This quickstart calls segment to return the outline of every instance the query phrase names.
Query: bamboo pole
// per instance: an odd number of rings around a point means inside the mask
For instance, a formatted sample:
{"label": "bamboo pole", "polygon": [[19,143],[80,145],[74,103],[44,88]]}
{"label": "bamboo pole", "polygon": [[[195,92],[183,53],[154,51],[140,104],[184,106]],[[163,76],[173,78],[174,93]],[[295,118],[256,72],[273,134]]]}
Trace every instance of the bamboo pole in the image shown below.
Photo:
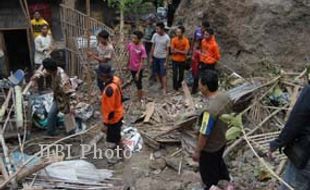
{"label": "bamboo pole", "polygon": [[[84,131],[82,131],[78,133],[73,134],[60,139],[50,144],[38,152],[36,153],[32,156],[26,161],[23,164],[20,169],[16,171],[17,172],[11,174],[8,179],[7,179],[1,184],[0,185],[0,189],[2,189],[6,187],[10,182],[15,180],[16,176],[18,176],[22,169],[23,168],[35,158],[40,155],[42,151],[45,151],[49,149],[56,144],[57,144],[63,141],[67,140],[71,138],[85,134],[97,127],[97,125],[95,125]],[[0,136],[1,138],[1,134],[0,132]]]}
{"label": "bamboo pole", "polygon": [[13,88],[10,88],[5,100],[1,107],[0,112],[0,121],[4,120],[3,119],[3,115],[4,116],[8,106],[10,100],[12,96],[13,90]]}
{"label": "bamboo pole", "polygon": [[[246,134],[248,136],[254,133],[255,132],[268,121],[274,116],[281,111],[282,111],[282,107],[277,110],[276,110],[269,115],[261,122],[254,128]],[[233,149],[238,145],[244,140],[244,137],[241,137],[228,147],[225,151],[223,155],[223,157],[226,157],[232,149]],[[286,107],[287,107],[287,105],[283,106]]]}
{"label": "bamboo pole", "polygon": [[8,172],[6,168],[6,165],[4,163],[2,157],[3,157],[1,154],[0,159],[0,166],[2,174],[4,178],[4,179],[8,179],[9,177]]}
{"label": "bamboo pole", "polygon": [[255,150],[252,145],[249,141],[247,137],[247,135],[244,129],[244,127],[242,127],[242,131],[244,139],[250,148],[253,153],[261,163],[269,172],[269,173],[283,184],[289,189],[291,190],[295,190],[292,187],[276,174],[264,160],[264,159],[259,156]]}
{"label": "bamboo pole", "polygon": [[[2,148],[4,156],[4,159],[7,165],[8,172],[10,176],[13,175],[14,171],[13,172],[12,162],[9,156],[8,149],[7,144],[6,146],[5,140],[4,138],[2,128],[0,131],[0,141]],[[18,186],[17,185],[15,179],[13,179],[8,182],[11,182],[14,187]],[[7,180],[11,179],[10,178],[10,177],[6,179]],[[2,189],[1,186],[0,189]]]}

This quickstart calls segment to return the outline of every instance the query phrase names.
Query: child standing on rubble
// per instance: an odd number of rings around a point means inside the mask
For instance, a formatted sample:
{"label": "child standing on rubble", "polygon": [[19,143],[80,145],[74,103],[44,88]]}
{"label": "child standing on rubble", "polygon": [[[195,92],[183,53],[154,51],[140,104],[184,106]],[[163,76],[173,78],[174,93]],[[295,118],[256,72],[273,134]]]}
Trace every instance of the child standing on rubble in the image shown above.
{"label": "child standing on rubble", "polygon": [[[114,49],[112,44],[110,41],[109,34],[107,31],[103,30],[98,34],[98,40],[97,53],[89,52],[87,52],[88,57],[91,58],[92,58],[99,62],[99,65],[106,64],[110,64],[112,67],[111,63],[114,53]],[[101,92],[103,92],[104,88],[103,82],[97,75],[97,84]]]}
{"label": "child standing on rubble", "polygon": [[140,42],[143,37],[143,33],[140,31],[135,31],[132,36],[132,40],[133,41],[128,44],[127,49],[129,55],[128,68],[130,71],[137,88],[137,94],[139,101],[141,101],[143,97],[142,84],[143,70],[143,66],[144,62],[147,57],[146,51],[144,45]]}
{"label": "child standing on rubble", "polygon": [[199,77],[199,71],[200,55],[201,52],[200,47],[200,41],[196,41],[198,42],[195,42],[192,55],[192,62],[191,67],[193,79],[194,80],[192,88],[192,94],[196,94],[197,93]]}

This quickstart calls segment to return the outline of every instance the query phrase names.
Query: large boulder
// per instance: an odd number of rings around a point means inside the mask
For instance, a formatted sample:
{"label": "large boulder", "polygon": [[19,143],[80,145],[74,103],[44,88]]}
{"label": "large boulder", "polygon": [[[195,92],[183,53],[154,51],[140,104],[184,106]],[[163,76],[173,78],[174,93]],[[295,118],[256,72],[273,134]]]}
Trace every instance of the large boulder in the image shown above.
{"label": "large boulder", "polygon": [[176,13],[175,19],[175,23],[183,22],[187,29],[188,34],[192,35],[196,25],[201,23],[202,18],[206,17],[216,32],[216,36],[221,48],[222,56],[222,62],[233,69],[239,70],[241,69],[250,74],[258,71],[262,64],[278,64],[287,68],[297,68],[305,65],[308,60],[310,53],[310,0],[183,0],[180,5]]}

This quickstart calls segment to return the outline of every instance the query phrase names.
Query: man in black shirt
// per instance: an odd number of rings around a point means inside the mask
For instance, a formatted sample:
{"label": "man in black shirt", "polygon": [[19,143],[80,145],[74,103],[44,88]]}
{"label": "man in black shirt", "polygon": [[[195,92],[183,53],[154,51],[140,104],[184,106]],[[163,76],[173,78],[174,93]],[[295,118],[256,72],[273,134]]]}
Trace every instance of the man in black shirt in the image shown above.
{"label": "man in black shirt", "polygon": [[[281,151],[283,147],[284,148],[290,145],[298,139],[310,137],[310,85],[305,86],[300,95],[294,106],[287,122],[280,134],[275,140],[270,143],[269,157],[272,157],[272,152],[278,149]],[[310,154],[310,147],[305,147],[303,151],[307,161],[304,167],[298,169],[290,160],[285,172],[284,180],[296,190],[310,190],[310,160],[309,162]],[[281,187],[282,190],[286,189],[286,187]]]}

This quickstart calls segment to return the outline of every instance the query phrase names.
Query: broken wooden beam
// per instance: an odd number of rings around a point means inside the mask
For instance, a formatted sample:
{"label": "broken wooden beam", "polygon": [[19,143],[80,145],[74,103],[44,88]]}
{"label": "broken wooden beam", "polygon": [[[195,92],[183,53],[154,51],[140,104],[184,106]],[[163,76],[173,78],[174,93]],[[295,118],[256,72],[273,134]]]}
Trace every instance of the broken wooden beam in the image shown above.
{"label": "broken wooden beam", "polygon": [[147,145],[156,150],[159,150],[160,148],[160,143],[159,143],[155,140],[146,134],[145,132],[141,131],[140,132],[141,136],[142,134],[143,140]]}
{"label": "broken wooden beam", "polygon": [[180,129],[186,127],[190,127],[197,121],[197,117],[195,116],[193,116],[177,124],[173,127],[170,129],[159,134],[154,137],[155,138],[156,138],[169,133],[175,130]]}
{"label": "broken wooden beam", "polygon": [[76,121],[74,115],[70,113],[66,114],[64,116],[64,123],[67,134],[68,133],[73,132],[71,131],[75,130],[76,126]]}
{"label": "broken wooden beam", "polygon": [[155,110],[155,104],[154,102],[150,102],[146,104],[146,108],[145,115],[143,122],[144,123],[148,123],[150,120]]}
{"label": "broken wooden beam", "polygon": [[189,89],[186,82],[184,80],[182,83],[182,86],[185,98],[185,104],[191,108],[191,109],[195,109],[195,107],[194,102]]}

